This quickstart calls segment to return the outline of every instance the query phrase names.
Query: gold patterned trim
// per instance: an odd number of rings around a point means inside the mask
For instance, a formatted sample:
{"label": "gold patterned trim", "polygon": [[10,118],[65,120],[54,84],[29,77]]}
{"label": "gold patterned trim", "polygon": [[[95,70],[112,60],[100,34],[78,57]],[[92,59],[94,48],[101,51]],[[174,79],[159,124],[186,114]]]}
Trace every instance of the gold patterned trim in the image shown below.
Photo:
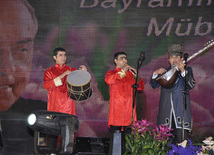
{"label": "gold patterned trim", "polygon": [[56,86],[61,86],[62,84],[62,82],[60,78],[58,77],[54,79],[54,82]]}
{"label": "gold patterned trim", "polygon": [[125,77],[126,75],[125,71],[123,70],[119,71],[118,74],[119,74],[121,79]]}

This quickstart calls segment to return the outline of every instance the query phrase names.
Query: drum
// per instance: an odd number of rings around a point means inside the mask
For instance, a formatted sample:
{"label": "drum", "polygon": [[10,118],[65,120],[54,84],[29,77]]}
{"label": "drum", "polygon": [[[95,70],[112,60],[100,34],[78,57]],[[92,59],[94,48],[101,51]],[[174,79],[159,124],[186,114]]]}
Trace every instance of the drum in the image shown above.
{"label": "drum", "polygon": [[86,71],[80,70],[76,70],[72,72],[67,76],[67,82],[68,94],[71,99],[79,102],[84,101],[88,99],[92,96],[91,78],[91,75]]}

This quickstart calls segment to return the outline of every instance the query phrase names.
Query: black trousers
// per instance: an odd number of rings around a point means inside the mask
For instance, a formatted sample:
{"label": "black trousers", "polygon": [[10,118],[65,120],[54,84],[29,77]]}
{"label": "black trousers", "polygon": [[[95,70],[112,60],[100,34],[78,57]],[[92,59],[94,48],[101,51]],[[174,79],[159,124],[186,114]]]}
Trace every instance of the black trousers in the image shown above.
{"label": "black trousers", "polygon": [[[110,142],[109,155],[111,155],[113,146],[113,136],[116,130],[117,131],[119,130],[121,133],[121,148],[122,150],[121,151],[123,155],[125,152],[125,135],[131,133],[131,128],[128,126],[122,126],[124,127],[120,126],[111,126],[110,129],[110,134],[111,132],[110,138]],[[121,131],[122,129],[123,127],[123,131]]]}
{"label": "black trousers", "polygon": [[[177,145],[175,144],[179,143],[183,142],[182,135],[182,129],[180,129],[176,128],[175,122],[173,117],[172,122],[172,127],[173,131],[171,132],[173,135],[173,137],[170,137],[167,143],[167,145],[173,144]],[[188,130],[184,130],[184,140],[187,140],[190,136],[190,134]]]}

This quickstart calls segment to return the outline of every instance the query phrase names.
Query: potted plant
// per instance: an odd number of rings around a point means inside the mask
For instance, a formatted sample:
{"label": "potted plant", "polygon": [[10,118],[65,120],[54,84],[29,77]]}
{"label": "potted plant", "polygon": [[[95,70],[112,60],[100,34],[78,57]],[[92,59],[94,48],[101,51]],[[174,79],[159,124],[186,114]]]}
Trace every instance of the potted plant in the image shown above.
{"label": "potted plant", "polygon": [[164,125],[156,126],[152,125],[154,124],[149,123],[145,120],[142,119],[142,120],[137,121],[132,124],[131,125],[132,132],[131,133],[126,135],[126,148],[125,155],[130,155],[128,154],[135,155],[165,155],[168,150],[168,147],[166,147],[167,141],[170,135],[171,136],[173,135],[169,132],[173,130],[174,129],[169,129],[168,126],[162,126]]}

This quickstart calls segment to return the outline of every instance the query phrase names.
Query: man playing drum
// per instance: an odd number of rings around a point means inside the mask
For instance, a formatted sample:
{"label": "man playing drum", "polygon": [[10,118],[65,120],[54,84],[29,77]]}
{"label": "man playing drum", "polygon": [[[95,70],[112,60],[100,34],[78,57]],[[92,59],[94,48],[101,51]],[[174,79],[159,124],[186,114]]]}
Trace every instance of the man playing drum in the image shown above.
{"label": "man playing drum", "polygon": [[[66,50],[63,48],[59,47],[53,50],[53,57],[56,62],[55,66],[53,66],[47,69],[44,74],[43,84],[44,88],[48,90],[48,105],[47,110],[49,111],[53,111],[57,112],[66,113],[73,115],[75,115],[75,102],[72,100],[70,98],[67,91],[66,80],[67,75],[76,70],[75,68],[65,65],[66,61]],[[87,68],[83,65],[82,65],[78,68],[81,70],[87,71]]]}
{"label": "man playing drum", "polygon": [[[60,47],[53,50],[53,57],[56,62],[55,66],[52,67],[47,69],[44,74],[44,82],[43,84],[44,88],[48,90],[48,106],[47,110],[50,111],[60,112],[75,115],[75,102],[69,98],[67,91],[66,80],[67,75],[76,70],[75,68],[65,65],[66,61],[66,50]],[[79,69],[87,71],[87,68],[83,65],[81,65]]]}

